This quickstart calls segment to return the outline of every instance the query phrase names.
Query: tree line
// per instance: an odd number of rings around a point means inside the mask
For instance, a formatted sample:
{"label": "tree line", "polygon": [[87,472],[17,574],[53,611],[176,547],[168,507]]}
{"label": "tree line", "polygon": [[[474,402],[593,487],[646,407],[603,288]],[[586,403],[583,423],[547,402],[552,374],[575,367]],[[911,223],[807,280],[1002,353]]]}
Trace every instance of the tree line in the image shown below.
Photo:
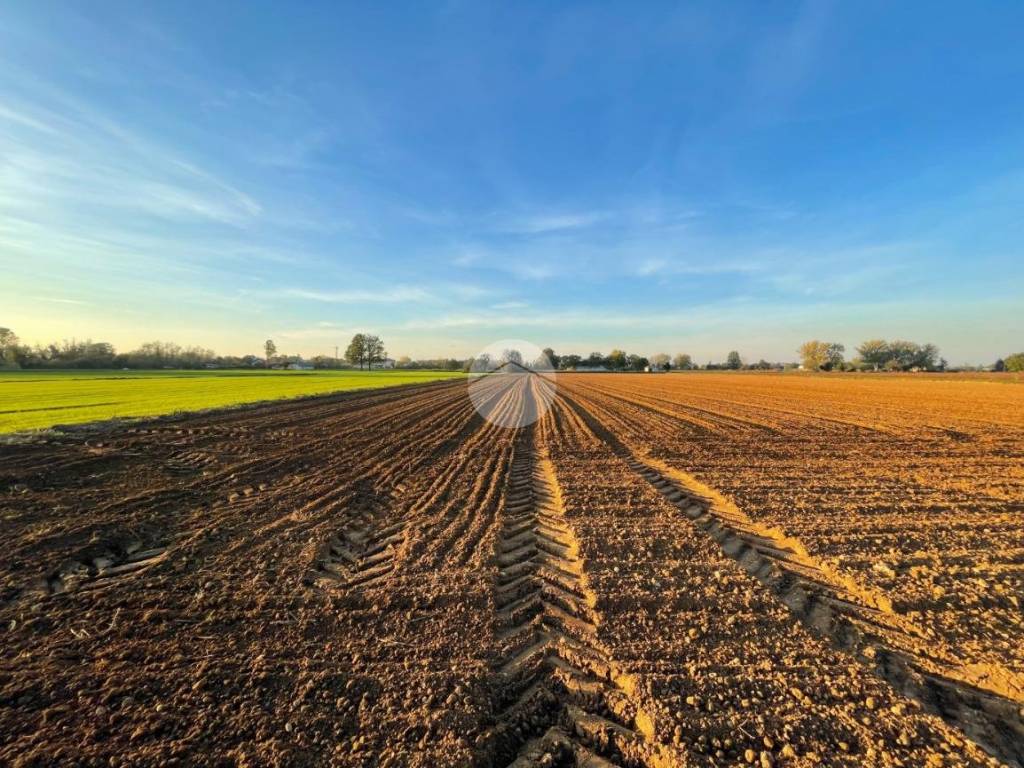
{"label": "tree line", "polygon": [[75,339],[34,346],[23,345],[12,331],[0,327],[0,367],[41,369],[46,368],[108,369],[117,368],[136,368],[140,369],[169,368],[192,369],[215,363],[228,367],[248,367],[261,359],[253,355],[238,357],[219,356],[212,350],[199,347],[183,347],[175,343],[158,341],[148,342],[126,353],[119,353],[111,343]]}
{"label": "tree line", "polygon": [[945,371],[948,366],[947,361],[941,357],[938,347],[932,343],[921,344],[904,340],[887,341],[882,339],[873,339],[862,342],[856,349],[857,356],[847,362],[844,357],[845,345],[835,342],[827,342],[815,339],[804,343],[798,350],[803,368],[809,370],[906,371]]}
{"label": "tree line", "polygon": [[[950,369],[937,346],[929,343],[923,344],[902,340],[889,341],[874,339],[863,342],[856,349],[857,355],[848,361],[845,357],[845,347],[841,343],[816,340],[806,342],[797,350],[801,362],[771,362],[762,358],[755,362],[748,362],[735,350],[729,351],[723,362],[708,361],[703,365],[695,362],[691,355],[683,353],[672,355],[658,353],[647,357],[615,348],[608,354],[593,352],[586,357],[576,354],[556,354],[551,347],[543,349],[543,358],[531,365],[565,371],[604,370],[622,372],[655,370],[659,371],[716,370],[789,370],[801,367],[806,370],[836,371],[944,371]],[[1014,372],[1024,372],[1024,353],[1017,353],[998,360],[993,366],[973,368],[969,367],[958,370],[988,370]],[[503,355],[499,363],[508,356]]]}
{"label": "tree line", "polygon": [[[129,352],[119,353],[111,343],[71,340],[31,346],[23,344],[11,329],[0,327],[0,368],[160,369],[243,368],[284,367],[291,363],[306,362],[319,369],[371,368],[387,359],[384,342],[378,335],[364,333],[355,334],[341,359],[320,354],[304,361],[299,355],[280,355],[272,339],[264,343],[263,355],[221,356],[212,350],[196,346],[184,347],[172,342],[150,341]],[[885,371],[947,370],[947,364],[934,344],[922,344],[901,340],[890,341],[874,339],[859,344],[853,359],[845,360],[845,346],[839,343],[811,339],[798,349],[802,367],[811,370]],[[737,350],[730,351],[723,362],[696,363],[691,355],[658,353],[648,357],[616,348],[607,354],[593,352],[585,357],[577,354],[559,355],[547,347],[543,352],[547,361],[533,361],[529,364],[561,370],[602,369],[611,371],[678,370],[781,370],[798,367],[794,362],[746,362]],[[395,367],[401,369],[470,370],[475,359],[440,358],[415,360],[403,355],[395,361]],[[1001,358],[987,369],[998,371],[1024,372],[1024,351]]]}
{"label": "tree line", "polygon": [[[34,346],[24,345],[11,329],[0,327],[0,369],[176,369],[285,367],[295,363],[307,363],[318,369],[369,368],[380,364],[386,357],[384,343],[379,336],[361,333],[356,335],[342,359],[320,354],[305,361],[300,355],[280,354],[274,341],[269,338],[263,343],[263,355],[250,354],[238,356],[220,355],[213,350],[200,347],[184,347],[172,342],[157,341],[147,342],[128,352],[118,352],[111,343],[75,339]],[[396,361],[396,368],[462,370],[467,361],[450,359],[412,360],[406,356]]]}
{"label": "tree line", "polygon": [[552,368],[565,371],[578,370],[640,371],[651,370],[663,371],[678,370],[738,370],[742,369],[757,370],[781,370],[788,366],[796,367],[795,363],[768,362],[762,359],[755,363],[748,364],[743,361],[738,351],[731,351],[727,354],[725,362],[717,363],[710,361],[703,365],[694,362],[691,354],[677,353],[672,356],[666,353],[656,353],[648,357],[618,349],[614,349],[606,355],[599,352],[592,352],[586,357],[576,354],[557,355],[552,348],[546,348],[542,351]]}

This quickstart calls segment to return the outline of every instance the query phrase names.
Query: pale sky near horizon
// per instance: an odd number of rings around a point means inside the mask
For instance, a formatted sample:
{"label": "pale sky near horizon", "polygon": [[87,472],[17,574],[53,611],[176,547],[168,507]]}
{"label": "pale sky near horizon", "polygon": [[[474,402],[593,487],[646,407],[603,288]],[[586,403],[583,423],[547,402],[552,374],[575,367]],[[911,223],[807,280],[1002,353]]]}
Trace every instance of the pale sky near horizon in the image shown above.
{"label": "pale sky near horizon", "polygon": [[357,330],[381,334],[391,355],[464,357],[501,338],[520,338],[561,351],[689,352],[697,361],[722,360],[732,348],[748,359],[793,360],[800,341],[816,337],[854,345],[871,336],[937,343],[951,363],[986,363],[1024,347],[1024,3],[488,3],[6,2],[0,9],[0,320],[30,343],[72,337],[109,341],[124,350],[153,338],[213,348],[221,353],[258,353],[269,336],[285,354],[330,354]]}

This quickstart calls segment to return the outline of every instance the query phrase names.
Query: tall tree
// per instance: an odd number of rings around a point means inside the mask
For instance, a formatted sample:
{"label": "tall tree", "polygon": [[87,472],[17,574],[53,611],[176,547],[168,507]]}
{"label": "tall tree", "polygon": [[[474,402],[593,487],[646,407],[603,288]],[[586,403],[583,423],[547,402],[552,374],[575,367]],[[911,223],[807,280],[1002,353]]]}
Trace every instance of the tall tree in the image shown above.
{"label": "tall tree", "polygon": [[514,364],[518,366],[523,366],[523,360],[521,352],[516,349],[506,349],[502,351],[501,359],[501,363],[508,364]]}
{"label": "tall tree", "polygon": [[890,354],[887,363],[887,367],[893,368],[906,371],[916,366],[919,361],[921,353],[921,348],[917,343],[904,340],[894,340],[889,345]]}
{"label": "tall tree", "polygon": [[880,339],[866,340],[855,349],[863,363],[872,367],[877,370],[883,367],[889,359],[891,354],[888,342]]}
{"label": "tall tree", "polygon": [[559,356],[559,368],[562,370],[566,370],[573,369],[580,365],[583,359],[580,355],[572,354]]}
{"label": "tall tree", "polygon": [[13,363],[17,357],[19,341],[18,337],[14,332],[7,328],[0,327],[0,362],[7,363]]}
{"label": "tall tree", "polygon": [[651,364],[659,370],[670,370],[670,359],[668,354],[664,353],[657,353],[651,357]]}
{"label": "tall tree", "polygon": [[843,361],[844,345],[834,342],[826,342],[818,340],[813,340],[804,343],[798,350],[804,368],[810,370],[830,370],[841,365]]}
{"label": "tall tree", "polygon": [[689,354],[679,353],[673,357],[673,368],[677,370],[690,370],[694,368],[691,356]]}
{"label": "tall tree", "polygon": [[559,368],[560,358],[556,354],[552,348],[549,347],[542,350],[542,358],[535,367],[540,370],[553,370]]}
{"label": "tall tree", "polygon": [[739,370],[743,365],[741,356],[738,351],[733,350],[728,353],[726,361],[726,369]]}
{"label": "tall tree", "polygon": [[368,369],[372,369],[373,365],[384,360],[386,356],[384,344],[380,337],[375,335],[364,334],[364,357],[366,361]]}
{"label": "tall tree", "polygon": [[917,351],[914,357],[913,366],[914,367],[926,370],[933,370],[939,366],[939,350],[937,346],[929,342],[918,347]]}
{"label": "tall tree", "polygon": [[277,354],[277,349],[275,343],[271,339],[267,339],[264,344],[264,348],[267,365],[269,366],[272,359]]}
{"label": "tall tree", "polygon": [[638,372],[642,371],[649,366],[649,362],[647,358],[636,354],[628,354],[626,360],[626,365],[627,369]]}
{"label": "tall tree", "polygon": [[365,334],[361,333],[357,333],[352,338],[344,354],[345,359],[352,365],[358,365],[362,370],[365,357]]}
{"label": "tall tree", "polygon": [[803,367],[808,370],[818,370],[825,364],[827,357],[827,344],[819,340],[811,340],[802,344],[798,350]]}
{"label": "tall tree", "polygon": [[625,351],[618,349],[613,349],[608,356],[608,360],[609,366],[614,370],[621,370],[625,369],[627,362],[627,355]]}
{"label": "tall tree", "polygon": [[1005,359],[1005,370],[1008,372],[1024,372],[1024,352],[1009,355]]}
{"label": "tall tree", "polygon": [[826,364],[829,370],[842,366],[844,362],[845,345],[837,342],[829,342],[826,353],[827,360]]}

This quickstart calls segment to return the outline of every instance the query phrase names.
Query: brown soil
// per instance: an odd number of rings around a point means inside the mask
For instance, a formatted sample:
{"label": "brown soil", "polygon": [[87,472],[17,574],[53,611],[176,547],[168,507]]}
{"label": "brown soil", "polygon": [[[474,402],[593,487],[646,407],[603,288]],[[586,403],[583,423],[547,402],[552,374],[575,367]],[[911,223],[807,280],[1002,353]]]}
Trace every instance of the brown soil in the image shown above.
{"label": "brown soil", "polygon": [[[956,385],[999,390],[969,404],[942,388],[904,395],[906,380],[881,394],[851,383],[779,385],[780,377],[562,376],[553,408],[533,426],[516,430],[493,426],[476,415],[462,382],[344,395],[57,437],[0,448],[0,523],[5,554],[0,571],[0,764],[477,766],[1024,765],[1019,608],[1024,545],[1019,521],[1024,419],[1016,387],[957,381]],[[515,388],[495,389],[496,412],[534,408],[546,380],[525,378]]]}

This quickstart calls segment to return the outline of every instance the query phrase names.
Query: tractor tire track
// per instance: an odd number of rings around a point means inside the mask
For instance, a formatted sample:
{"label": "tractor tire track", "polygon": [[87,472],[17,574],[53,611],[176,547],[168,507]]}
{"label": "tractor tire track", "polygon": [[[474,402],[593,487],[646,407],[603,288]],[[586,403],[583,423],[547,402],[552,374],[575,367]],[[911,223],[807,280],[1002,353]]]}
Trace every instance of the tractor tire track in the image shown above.
{"label": "tractor tire track", "polygon": [[332,535],[318,553],[307,581],[311,583],[325,579],[349,588],[374,586],[395,571],[397,553],[404,548],[409,519],[417,513],[423,496],[429,497],[439,490],[431,478],[437,477],[442,489],[449,482],[459,464],[451,461],[452,454],[488,431],[488,426],[461,402],[456,411],[464,423],[455,431],[456,422],[432,429],[427,439],[434,441],[425,447],[417,441],[411,441],[409,450],[401,450],[370,472],[366,472],[368,490],[350,493],[341,511],[345,520],[336,534]]}
{"label": "tractor tire track", "polygon": [[[496,481],[506,469],[512,442],[512,431],[500,426],[502,417],[515,413],[523,407],[523,387],[496,389],[492,395],[498,400],[492,413],[494,420],[484,420],[485,426],[460,452],[449,476],[453,481],[468,480],[470,485],[459,493],[452,494],[448,485],[433,490],[431,503],[422,505],[418,512],[432,514],[433,520],[427,523],[427,537],[417,545],[418,554],[430,567],[437,568],[468,564],[478,554],[479,542],[493,525],[500,493],[500,483]],[[465,471],[475,466],[473,473]]]}
{"label": "tractor tire track", "polygon": [[683,759],[673,748],[653,742],[653,726],[637,696],[635,681],[612,661],[598,639],[599,616],[595,609],[596,599],[587,582],[574,533],[564,517],[561,495],[551,461],[536,448],[533,427],[521,434],[512,460],[495,555],[497,570],[494,589],[500,637],[507,651],[497,672],[508,695],[494,725],[484,736],[484,762],[525,768],[549,765],[626,766],[682,766]]}

